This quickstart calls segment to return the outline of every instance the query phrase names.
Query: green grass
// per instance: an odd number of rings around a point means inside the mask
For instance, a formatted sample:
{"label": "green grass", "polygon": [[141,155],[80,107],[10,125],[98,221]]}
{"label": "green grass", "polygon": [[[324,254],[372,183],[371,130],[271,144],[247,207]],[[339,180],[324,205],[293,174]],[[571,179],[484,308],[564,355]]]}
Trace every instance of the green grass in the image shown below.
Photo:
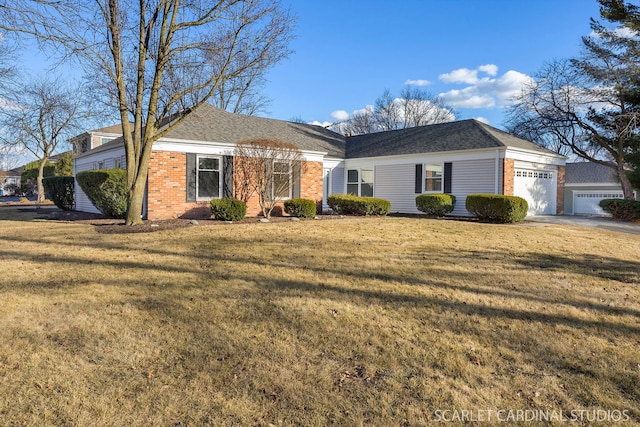
{"label": "green grass", "polygon": [[91,225],[45,221],[35,222],[2,207],[0,219],[0,420],[7,425],[383,425],[433,425],[437,410],[533,410],[537,411],[624,410],[631,417],[625,425],[640,425],[640,239],[634,235],[566,226],[500,225],[408,218],[350,218],[339,220],[201,226],[143,234],[98,234]]}

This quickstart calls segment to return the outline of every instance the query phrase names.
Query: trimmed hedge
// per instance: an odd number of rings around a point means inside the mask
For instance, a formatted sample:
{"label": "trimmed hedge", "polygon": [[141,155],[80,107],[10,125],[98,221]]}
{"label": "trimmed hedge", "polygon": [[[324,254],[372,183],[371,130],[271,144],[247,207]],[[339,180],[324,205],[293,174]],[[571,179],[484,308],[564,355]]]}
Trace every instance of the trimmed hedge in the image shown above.
{"label": "trimmed hedge", "polygon": [[604,199],[599,202],[599,206],[606,212],[610,214],[615,220],[629,221],[640,220],[640,201],[619,199]]}
{"label": "trimmed hedge", "polygon": [[443,216],[453,211],[456,199],[455,196],[448,194],[423,194],[416,197],[416,205],[418,210],[432,216]]}
{"label": "trimmed hedge", "polygon": [[528,204],[526,200],[520,197],[490,194],[471,194],[467,196],[465,205],[467,210],[483,221],[503,223],[511,223],[523,221],[527,214],[528,210]]}
{"label": "trimmed hedge", "polygon": [[74,206],[74,176],[52,176],[50,177],[43,178],[43,183],[47,199],[52,200],[57,207],[64,210],[73,210]]}
{"label": "trimmed hedge", "polygon": [[315,217],[316,213],[316,202],[309,199],[298,198],[294,199],[291,199],[284,201],[284,209],[286,213],[292,216],[304,218],[310,218]]}
{"label": "trimmed hedge", "polygon": [[120,218],[125,218],[127,210],[127,172],[123,169],[105,169],[101,170],[91,170],[79,172],[76,177],[78,183],[84,192],[96,208],[100,210],[105,216]]}
{"label": "trimmed hedge", "polygon": [[241,220],[245,217],[247,209],[246,203],[241,200],[229,198],[223,198],[221,199],[212,199],[210,203],[212,215],[216,220],[229,221],[237,221]]}
{"label": "trimmed hedge", "polygon": [[391,203],[387,200],[378,198],[366,197],[362,197],[351,195],[336,194],[328,197],[327,202],[330,208],[337,214],[350,215],[388,215],[391,210]]}

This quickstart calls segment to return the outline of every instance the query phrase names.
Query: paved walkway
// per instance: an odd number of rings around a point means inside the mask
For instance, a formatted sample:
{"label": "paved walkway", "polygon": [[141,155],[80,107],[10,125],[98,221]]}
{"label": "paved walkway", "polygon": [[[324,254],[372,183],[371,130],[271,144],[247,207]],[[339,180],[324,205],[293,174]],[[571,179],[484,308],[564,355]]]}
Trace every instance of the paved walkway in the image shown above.
{"label": "paved walkway", "polygon": [[640,234],[640,223],[636,223],[616,221],[608,217],[596,216],[565,215],[559,216],[544,215],[540,216],[527,217],[526,221],[555,224],[559,224],[581,226],[597,228],[613,231],[635,234]]}

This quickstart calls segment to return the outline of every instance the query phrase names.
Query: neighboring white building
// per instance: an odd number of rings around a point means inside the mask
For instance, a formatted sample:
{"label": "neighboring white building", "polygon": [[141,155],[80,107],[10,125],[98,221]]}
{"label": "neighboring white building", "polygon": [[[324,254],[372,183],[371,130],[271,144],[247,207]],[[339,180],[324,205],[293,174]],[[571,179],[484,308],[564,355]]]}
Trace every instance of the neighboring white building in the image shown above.
{"label": "neighboring white building", "polygon": [[604,199],[619,198],[624,198],[623,191],[615,172],[612,168],[597,163],[589,162],[566,163],[565,194],[565,213],[577,215],[603,215],[606,213],[599,207],[599,202]]}

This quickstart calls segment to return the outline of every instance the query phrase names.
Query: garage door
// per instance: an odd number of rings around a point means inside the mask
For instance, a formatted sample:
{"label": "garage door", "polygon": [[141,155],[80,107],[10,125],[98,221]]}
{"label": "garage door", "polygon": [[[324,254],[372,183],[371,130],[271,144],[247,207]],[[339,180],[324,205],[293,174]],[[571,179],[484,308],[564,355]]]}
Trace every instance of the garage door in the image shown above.
{"label": "garage door", "polygon": [[552,215],[556,213],[556,207],[557,179],[555,171],[551,170],[531,170],[519,168],[515,170],[514,185],[514,195],[524,198],[528,202],[529,208],[528,215]]}
{"label": "garage door", "polygon": [[604,199],[619,198],[623,198],[623,194],[622,191],[609,191],[605,192],[591,191],[573,191],[573,210],[574,214],[589,214],[604,215],[605,213],[599,206],[599,202]]}

